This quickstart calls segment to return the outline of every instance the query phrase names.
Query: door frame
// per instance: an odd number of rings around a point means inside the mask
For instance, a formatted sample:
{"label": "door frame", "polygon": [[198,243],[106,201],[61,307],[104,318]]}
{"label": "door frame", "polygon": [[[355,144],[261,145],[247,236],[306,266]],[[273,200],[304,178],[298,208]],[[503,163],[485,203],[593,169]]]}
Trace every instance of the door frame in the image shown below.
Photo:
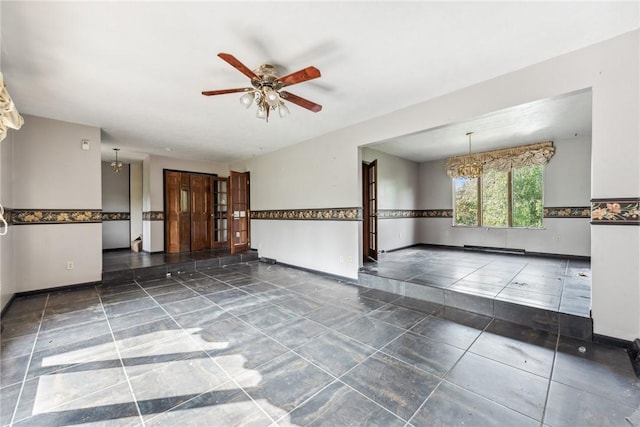
{"label": "door frame", "polygon": [[377,261],[378,257],[378,236],[377,197],[378,193],[377,184],[377,159],[370,162],[362,162],[362,194],[363,216],[362,251],[362,262]]}
{"label": "door frame", "polygon": [[[211,177],[218,177],[218,174],[213,173],[197,172],[183,170],[164,168],[163,169],[162,175],[163,183],[162,195],[163,199],[163,217],[164,215],[163,234],[164,240],[163,247],[164,253],[170,253],[167,251],[168,243],[168,222],[167,224],[168,217],[167,213],[166,180],[166,176],[167,172],[175,172],[183,174],[195,175],[199,175]],[[188,202],[189,208],[191,211],[191,193],[189,193],[189,197]],[[191,237],[191,230],[189,233],[189,247],[191,247],[191,243],[192,235]],[[191,217],[190,224],[192,223]],[[191,212],[188,214],[191,216]],[[181,251],[177,253],[184,252]]]}
{"label": "door frame", "polygon": [[[229,182],[229,201],[230,213],[228,217],[229,231],[230,250],[232,254],[249,250],[250,244],[250,172],[242,172],[230,171]],[[242,189],[237,187],[234,183],[234,178],[243,181]],[[238,191],[244,191],[245,195],[244,202],[240,200]],[[242,233],[246,233],[245,239],[236,244],[236,237],[243,238]],[[237,210],[236,207],[243,208]]]}

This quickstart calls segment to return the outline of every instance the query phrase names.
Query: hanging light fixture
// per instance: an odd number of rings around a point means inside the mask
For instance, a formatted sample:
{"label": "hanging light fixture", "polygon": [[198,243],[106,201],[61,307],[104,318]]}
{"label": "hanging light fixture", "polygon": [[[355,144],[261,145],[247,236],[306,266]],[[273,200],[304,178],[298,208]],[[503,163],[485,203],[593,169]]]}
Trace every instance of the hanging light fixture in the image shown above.
{"label": "hanging light fixture", "polygon": [[122,171],[123,167],[123,163],[118,160],[118,151],[120,151],[120,149],[118,148],[114,148],[115,154],[115,161],[112,162],[111,165],[113,172],[118,173]]}
{"label": "hanging light fixture", "polygon": [[277,110],[281,118],[288,116],[290,112],[283,102],[284,97],[280,92],[283,86],[282,82],[278,81],[278,75],[275,67],[269,64],[263,64],[253,72],[260,78],[252,79],[253,88],[248,88],[246,92],[240,98],[241,105],[248,109],[255,102],[257,108],[256,117],[268,121],[271,112]]}
{"label": "hanging light fixture", "polygon": [[474,132],[467,132],[469,147],[469,161],[464,163],[458,167],[458,172],[459,176],[463,176],[471,178],[476,178],[482,175],[483,169],[483,164],[479,161],[471,158],[471,136]]}

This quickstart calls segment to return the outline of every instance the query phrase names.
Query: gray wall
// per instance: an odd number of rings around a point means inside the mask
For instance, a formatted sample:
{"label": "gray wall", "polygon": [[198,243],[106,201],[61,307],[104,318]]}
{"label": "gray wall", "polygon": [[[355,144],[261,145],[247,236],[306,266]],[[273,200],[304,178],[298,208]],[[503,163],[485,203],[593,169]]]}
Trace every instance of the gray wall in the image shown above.
{"label": "gray wall", "polygon": [[[2,143],[3,175],[6,163],[5,152],[11,152],[10,183],[12,198],[8,204],[12,209],[39,210],[101,210],[100,128],[74,124],[24,115],[25,122],[22,128]],[[100,223],[68,223],[60,224],[37,224],[15,225],[10,227],[8,245],[3,244],[7,236],[3,237],[2,259],[5,263],[5,256],[12,264],[6,269],[14,274],[7,276],[3,267],[2,296],[4,305],[13,293],[74,284],[100,281],[102,270],[102,236]],[[90,140],[90,151],[81,150],[81,140]],[[67,269],[68,261],[73,263],[73,269]]]}
{"label": "gray wall", "polygon": [[[130,214],[130,164],[124,163],[121,171],[117,173],[114,172],[109,162],[101,162],[102,188],[102,205],[103,213],[121,213]],[[111,249],[128,248],[130,245],[130,219],[122,220],[105,220],[102,224],[102,249]]]}
{"label": "gray wall", "polygon": [[[586,256],[590,256],[591,252],[590,227],[588,218],[544,218],[542,229],[464,227],[454,227],[452,219],[446,218],[423,218],[419,223],[417,238],[418,242],[423,243],[458,246],[471,245],[504,248],[524,249],[533,252]],[[590,207],[591,163],[591,136],[583,136],[569,139],[553,141],[557,151],[545,168],[543,201],[544,207]],[[446,173],[445,160],[421,163],[419,170],[420,195],[418,204],[420,209],[453,209],[452,180]]]}

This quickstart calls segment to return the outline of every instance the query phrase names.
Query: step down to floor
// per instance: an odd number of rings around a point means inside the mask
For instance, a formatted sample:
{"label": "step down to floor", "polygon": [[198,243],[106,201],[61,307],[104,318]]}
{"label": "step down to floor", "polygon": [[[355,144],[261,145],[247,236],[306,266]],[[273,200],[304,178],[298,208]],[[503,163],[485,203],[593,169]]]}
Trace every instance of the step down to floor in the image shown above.
{"label": "step down to floor", "polygon": [[148,280],[166,277],[169,275],[176,276],[182,273],[191,272],[241,263],[258,260],[258,253],[254,251],[247,252],[197,260],[192,260],[172,263],[168,263],[152,266],[121,269],[113,271],[102,272],[102,284],[109,284],[130,283],[135,280]]}
{"label": "step down to floor", "polygon": [[452,307],[533,328],[591,341],[593,325],[591,318],[552,310],[505,301],[481,295],[467,293],[456,290],[414,283],[363,272],[359,272],[358,281],[360,286],[379,290],[421,301],[438,304],[448,307]]}

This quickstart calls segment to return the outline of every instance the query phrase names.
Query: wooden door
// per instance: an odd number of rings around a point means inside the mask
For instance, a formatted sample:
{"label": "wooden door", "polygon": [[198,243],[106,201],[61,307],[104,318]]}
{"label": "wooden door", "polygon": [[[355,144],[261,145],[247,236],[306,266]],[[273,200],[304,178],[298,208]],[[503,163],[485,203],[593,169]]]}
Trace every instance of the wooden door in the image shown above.
{"label": "wooden door", "polygon": [[249,182],[249,172],[243,173],[231,171],[230,176],[230,202],[232,217],[230,222],[231,248],[231,253],[243,252],[249,249]]}
{"label": "wooden door", "polygon": [[211,217],[210,176],[189,174],[190,190],[191,238],[190,251],[197,251],[210,248],[210,225]]}
{"label": "wooden door", "polygon": [[179,208],[179,252],[187,252],[191,250],[191,222],[190,199],[190,178],[189,174],[181,173],[180,185]]}
{"label": "wooden door", "polygon": [[363,221],[363,261],[378,260],[378,249],[377,230],[378,226],[377,217],[377,161],[375,160],[368,164],[363,164]]}
{"label": "wooden door", "polygon": [[165,190],[165,249],[167,253],[176,253],[180,251],[180,223],[179,219],[180,211],[180,202],[181,174],[178,172],[173,172],[165,171],[165,184],[164,182]]}
{"label": "wooden door", "polygon": [[211,183],[212,191],[211,234],[211,248],[229,247],[229,232],[228,209],[229,193],[228,195],[229,183],[229,179],[225,178],[213,177]]}

